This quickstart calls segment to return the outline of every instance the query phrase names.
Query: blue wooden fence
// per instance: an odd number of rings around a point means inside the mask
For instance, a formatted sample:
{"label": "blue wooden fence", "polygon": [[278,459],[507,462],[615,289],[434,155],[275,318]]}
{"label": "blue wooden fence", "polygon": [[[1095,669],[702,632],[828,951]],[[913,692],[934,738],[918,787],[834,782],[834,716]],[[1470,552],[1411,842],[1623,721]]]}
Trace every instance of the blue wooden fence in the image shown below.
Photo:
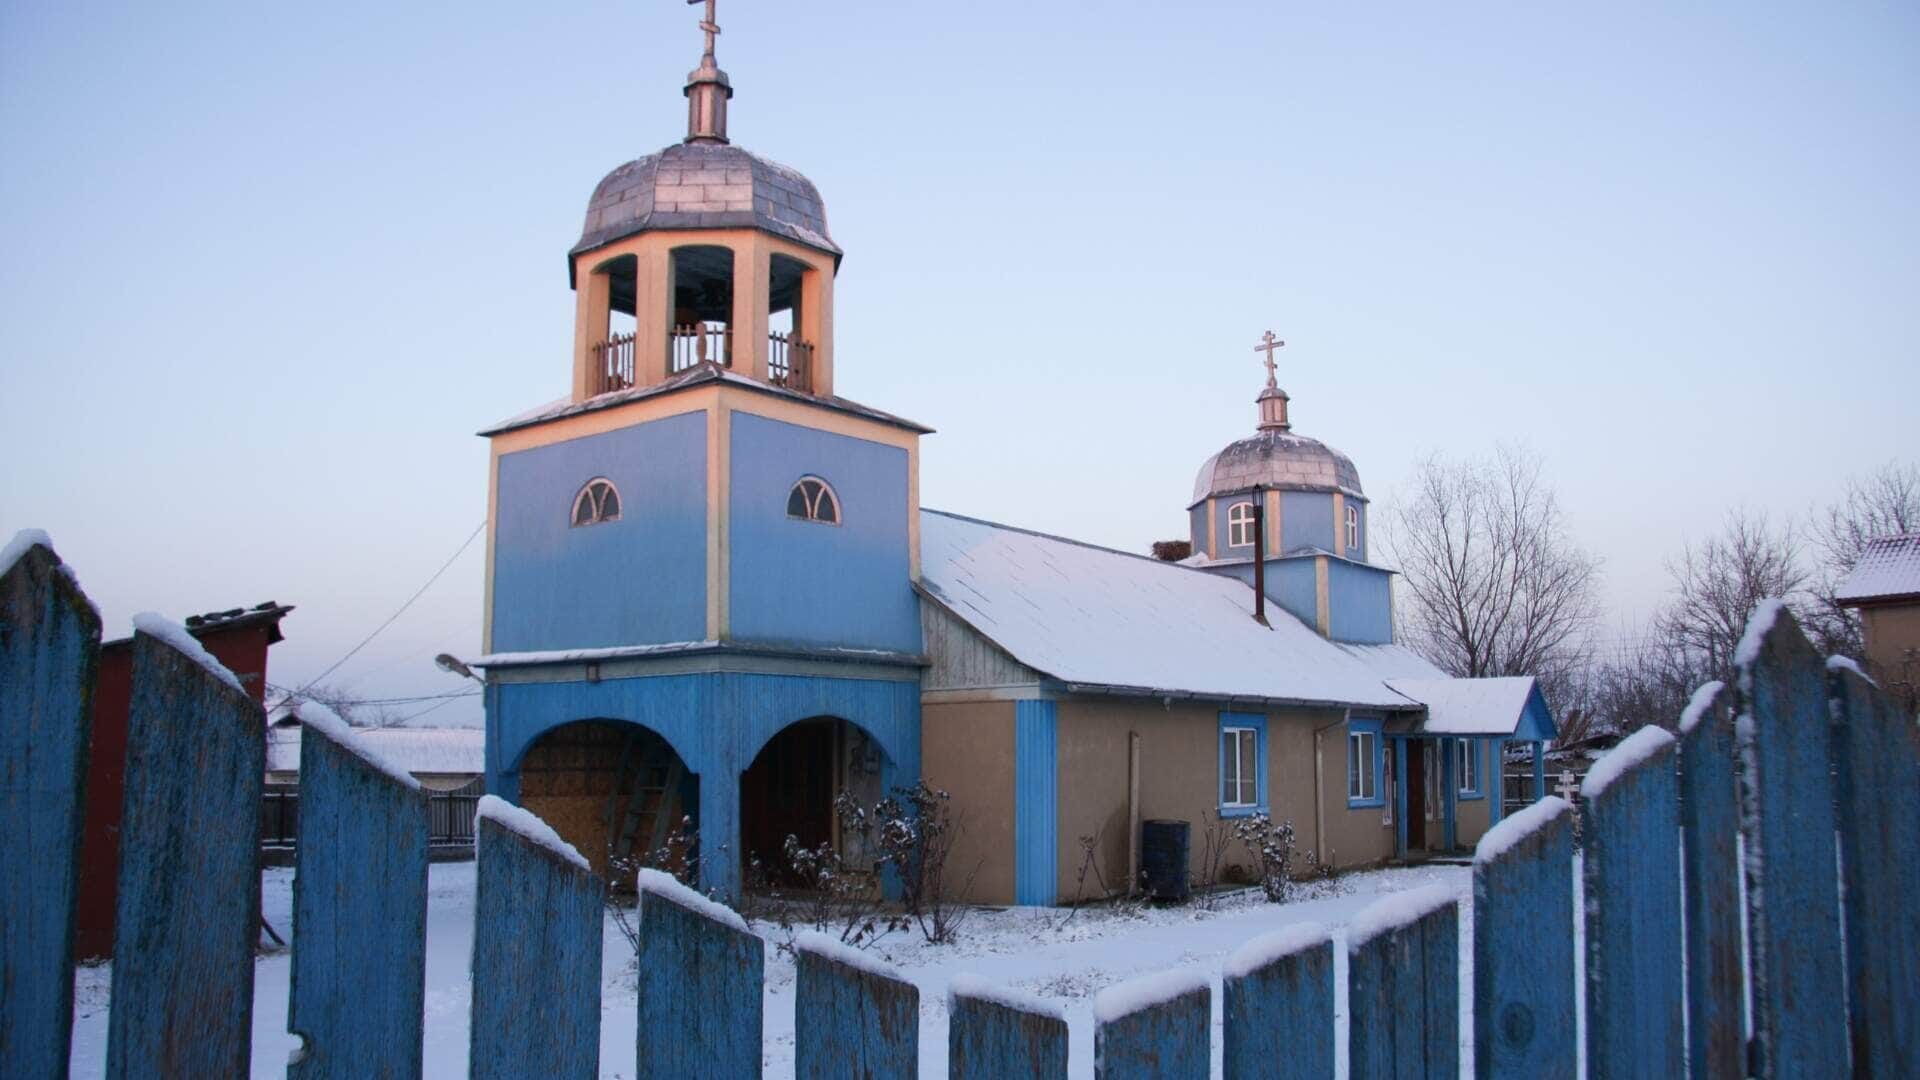
{"label": "blue wooden fence", "polygon": [[[1583,786],[1582,850],[1575,854],[1569,806],[1549,798],[1497,824],[1475,854],[1471,941],[1461,938],[1462,898],[1442,888],[1393,894],[1357,915],[1345,930],[1346,980],[1336,979],[1337,935],[1302,927],[1249,943],[1218,971],[1175,971],[1106,989],[1094,1000],[1096,1076],[1207,1076],[1214,978],[1222,990],[1221,1058],[1227,1077],[1329,1075],[1335,1066],[1335,1004],[1346,999],[1348,1068],[1354,1077],[1457,1074],[1468,1035],[1477,1076],[1529,1077],[1645,1075],[1877,1076],[1913,1075],[1920,1039],[1920,738],[1913,719],[1847,665],[1822,663],[1788,615],[1768,604],[1751,621],[1733,685],[1703,687],[1676,727],[1638,734],[1596,765]],[[191,641],[153,622],[136,635],[108,1058],[109,1075],[242,1075],[249,1071],[264,723],[259,709]],[[73,878],[99,620],[45,541],[28,537],[0,554],[0,821],[0,1023],[0,1076],[63,1076],[70,1037]],[[290,1024],[304,1040],[290,1075],[419,1075],[428,814],[422,793],[367,752],[349,732],[321,723],[306,728]],[[592,1077],[598,1070],[603,885],[532,816],[501,804],[480,814],[470,1067],[473,1076]],[[762,1071],[765,943],[737,915],[658,874],[640,876],[636,1073],[756,1077]],[[796,1070],[801,1075],[913,1076],[919,1065],[920,990],[869,959],[814,942],[798,950],[795,996]],[[948,1062],[951,1076],[1061,1076],[1067,1068],[1067,1022],[1055,1008],[963,976],[949,990]],[[1458,967],[1464,948],[1474,955],[1473,1010],[1462,1016]],[[1745,973],[1751,972],[1752,1025],[1744,1021]],[[1584,933],[1584,981],[1573,950]]]}

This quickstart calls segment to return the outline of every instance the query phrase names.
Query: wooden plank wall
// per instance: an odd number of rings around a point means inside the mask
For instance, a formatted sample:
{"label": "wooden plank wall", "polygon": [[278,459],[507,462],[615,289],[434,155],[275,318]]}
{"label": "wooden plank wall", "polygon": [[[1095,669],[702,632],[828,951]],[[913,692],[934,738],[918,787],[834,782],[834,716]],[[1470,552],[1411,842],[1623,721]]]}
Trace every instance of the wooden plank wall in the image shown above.
{"label": "wooden plank wall", "polygon": [[1267,934],[1250,942],[1228,960],[1223,975],[1223,1075],[1226,1080],[1306,1080],[1335,1074],[1335,1017],[1336,995],[1333,943],[1326,929],[1317,924],[1306,924]]}
{"label": "wooden plank wall", "polygon": [[1717,680],[1701,688],[1682,717],[1680,728],[1679,794],[1684,862],[1684,913],[1688,971],[1686,993],[1688,1014],[1690,1075],[1700,1077],[1741,1075],[1747,1062],[1743,983],[1745,969],[1741,938],[1742,909],[1727,893],[1740,872],[1738,857],[1739,815],[1734,763],[1733,693]]}
{"label": "wooden plank wall", "polygon": [[643,880],[639,899],[640,939],[637,961],[638,1002],[637,1047],[639,1076],[761,1076],[764,947],[759,937],[662,893],[647,889]]}
{"label": "wooden plank wall", "polygon": [[1572,808],[1561,798],[1549,796],[1489,832],[1473,870],[1473,921],[1475,1066],[1477,1076],[1574,1077],[1579,1047],[1568,1034],[1576,1029],[1575,920],[1572,887]]}
{"label": "wooden plank wall", "polygon": [[1094,1073],[1097,1080],[1206,1080],[1210,1072],[1211,990],[1207,974],[1196,970],[1149,976],[1103,990],[1095,999],[1095,1050]]}
{"label": "wooden plank wall", "polygon": [[1348,942],[1349,1068],[1354,1080],[1382,1077],[1456,1076],[1459,1072],[1460,1036],[1458,903],[1440,885],[1389,896],[1364,909],[1350,925]]}
{"label": "wooden plank wall", "polygon": [[72,944],[93,685],[101,634],[100,619],[49,546],[37,542],[11,546],[18,556],[0,577],[0,823],[0,940],[0,1076],[46,1076],[63,1074],[68,1060],[73,979]]}
{"label": "wooden plank wall", "polygon": [[837,1080],[844,1077],[860,1077],[866,1080],[911,1080],[918,1072],[919,991],[915,985],[854,950],[815,934],[796,943],[795,1040],[795,1075],[798,1080]]}
{"label": "wooden plank wall", "polygon": [[1057,1006],[990,987],[976,976],[956,976],[950,984],[948,1006],[949,1021],[948,1060],[951,1080],[999,1080],[1004,1077],[1029,1077],[1038,1080],[1064,1080],[1068,1073],[1069,1033],[1067,1022]]}

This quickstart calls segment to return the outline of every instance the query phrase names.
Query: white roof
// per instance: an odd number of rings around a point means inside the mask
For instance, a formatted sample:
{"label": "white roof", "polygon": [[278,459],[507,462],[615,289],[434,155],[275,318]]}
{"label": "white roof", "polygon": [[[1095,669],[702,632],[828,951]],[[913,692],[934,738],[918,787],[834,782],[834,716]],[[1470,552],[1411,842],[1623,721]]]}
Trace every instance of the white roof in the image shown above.
{"label": "white roof", "polygon": [[1250,699],[1405,710],[1416,705],[1387,686],[1380,662],[1391,671],[1433,669],[1396,645],[1352,650],[1328,641],[1274,603],[1267,607],[1271,630],[1253,621],[1253,591],[1241,581],[1162,561],[934,511],[922,511],[923,586],[936,601],[1017,660],[1065,684],[1125,692]]}
{"label": "white roof", "polygon": [[[484,749],[484,730],[476,728],[445,728],[378,727],[351,729],[357,738],[388,761],[414,775],[480,775],[485,772]],[[294,772],[299,770],[301,727],[293,725],[269,728],[267,745],[267,768],[269,772]]]}
{"label": "white roof", "polygon": [[1535,686],[1534,677],[1389,679],[1388,686],[1427,707],[1427,716],[1418,729],[1422,732],[1447,735],[1513,735],[1522,719]]}
{"label": "white roof", "polygon": [[1920,595],[1920,532],[1875,538],[1868,542],[1854,568],[1836,592],[1836,599],[1842,603]]}

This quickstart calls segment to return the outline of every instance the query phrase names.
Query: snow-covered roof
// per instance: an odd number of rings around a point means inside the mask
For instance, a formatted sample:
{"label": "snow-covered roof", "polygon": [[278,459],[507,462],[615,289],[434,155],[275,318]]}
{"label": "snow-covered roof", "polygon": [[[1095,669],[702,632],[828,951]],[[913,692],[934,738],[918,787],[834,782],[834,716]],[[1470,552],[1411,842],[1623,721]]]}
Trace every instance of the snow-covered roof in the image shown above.
{"label": "snow-covered roof", "polygon": [[[362,744],[385,760],[414,775],[479,775],[485,772],[484,731],[477,728],[434,728],[386,727],[382,728],[353,728],[352,733]],[[301,727],[294,725],[269,728],[267,743],[267,768],[269,772],[297,772],[300,765]]]}
{"label": "snow-covered roof", "polygon": [[1251,589],[1239,581],[1159,560],[930,510],[922,512],[923,585],[931,598],[1014,658],[1071,688],[1405,710],[1417,705],[1388,687],[1384,679],[1404,671],[1439,674],[1405,650],[1394,646],[1345,647],[1328,641],[1277,605],[1268,605],[1271,630],[1253,621]]}
{"label": "snow-covered roof", "polygon": [[1552,738],[1551,722],[1532,676],[1475,678],[1389,678],[1389,687],[1427,707],[1427,713],[1417,730],[1422,733],[1454,735],[1517,736],[1523,738]]}
{"label": "snow-covered roof", "polygon": [[1854,568],[1836,592],[1836,599],[1842,603],[1868,602],[1906,597],[1920,597],[1920,532],[1872,539],[1868,542]]}

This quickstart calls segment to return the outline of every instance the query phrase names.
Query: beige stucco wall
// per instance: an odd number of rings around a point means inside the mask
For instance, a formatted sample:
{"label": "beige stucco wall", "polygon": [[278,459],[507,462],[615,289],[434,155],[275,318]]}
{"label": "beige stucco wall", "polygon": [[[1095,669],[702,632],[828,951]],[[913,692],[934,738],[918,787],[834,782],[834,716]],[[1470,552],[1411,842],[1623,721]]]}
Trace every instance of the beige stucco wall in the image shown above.
{"label": "beige stucco wall", "polygon": [[[1387,807],[1348,808],[1347,785],[1349,747],[1346,727],[1343,723],[1319,734],[1318,749],[1323,787],[1321,795],[1324,826],[1324,840],[1309,830],[1302,839],[1302,847],[1324,846],[1333,865],[1340,868],[1368,865],[1393,857],[1395,830],[1387,825]],[[1316,727],[1322,727],[1339,714],[1328,714]],[[1388,793],[1387,777],[1383,776],[1381,795]]]}
{"label": "beige stucco wall", "polygon": [[1010,701],[986,701],[951,704],[922,704],[922,772],[930,786],[949,792],[955,813],[963,816],[963,829],[949,857],[949,873],[955,887],[978,864],[970,895],[975,903],[1012,903],[1014,891],[1014,703]]}
{"label": "beige stucco wall", "polygon": [[[1913,683],[1920,680],[1920,603],[1864,608],[1860,611],[1865,639],[1867,658],[1867,672],[1885,687],[1910,689]],[[1916,657],[1911,663],[1906,659],[1909,655]]]}

